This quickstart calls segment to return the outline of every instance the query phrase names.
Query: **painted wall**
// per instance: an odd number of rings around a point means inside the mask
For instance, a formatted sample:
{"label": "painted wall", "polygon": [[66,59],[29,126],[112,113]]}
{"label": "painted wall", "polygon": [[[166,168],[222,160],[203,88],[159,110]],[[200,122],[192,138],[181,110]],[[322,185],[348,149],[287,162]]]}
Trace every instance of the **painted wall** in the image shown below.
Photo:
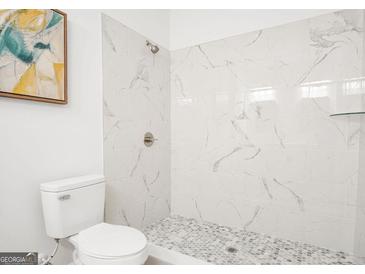
{"label": "painted wall", "polygon": [[[68,15],[68,44],[69,104],[65,106],[55,105],[10,99],[0,98],[0,153],[0,251],[17,251],[30,250],[45,253],[50,253],[54,246],[53,241],[47,237],[44,229],[39,190],[39,184],[46,181],[89,173],[103,173],[102,66],[101,10],[65,10]],[[120,20],[157,41],[168,44],[167,39],[168,28],[160,29],[167,17],[163,15],[163,11],[150,11],[102,10],[106,13]],[[55,263],[66,263],[71,260],[70,245],[63,243],[61,248],[55,259]]]}
{"label": "painted wall", "polygon": [[[68,80],[69,104],[65,106],[12,99],[0,98],[0,126],[1,130],[0,139],[0,251],[37,251],[49,254],[53,248],[53,241],[46,236],[43,221],[39,188],[40,183],[71,176],[75,176],[90,173],[103,173],[102,150],[102,86],[101,32],[100,15],[97,11],[88,11],[68,10]],[[59,263],[67,261],[69,254],[62,249],[55,261]]]}
{"label": "painted wall", "polygon": [[[346,11],[326,15],[194,46],[172,52],[171,79],[172,163],[172,213],[268,234],[283,238],[305,242],[332,249],[353,253],[358,236],[354,233],[358,220],[359,201],[357,197],[359,158],[360,121],[358,116],[328,117],[333,111],[333,93],[353,93],[351,79],[362,77],[363,39],[361,31],[364,19],[362,11]],[[362,78],[357,80],[355,87],[362,84]]]}
{"label": "painted wall", "polygon": [[[169,51],[161,47],[158,53],[154,56],[146,45],[147,38],[134,31],[108,16],[102,16],[103,47],[104,141],[104,170],[107,182],[106,209],[106,222],[129,225],[138,228],[142,228],[151,223],[168,216],[170,211],[170,83],[169,79],[170,57]],[[158,140],[150,147],[145,146],[143,141],[145,132],[151,132]]]}

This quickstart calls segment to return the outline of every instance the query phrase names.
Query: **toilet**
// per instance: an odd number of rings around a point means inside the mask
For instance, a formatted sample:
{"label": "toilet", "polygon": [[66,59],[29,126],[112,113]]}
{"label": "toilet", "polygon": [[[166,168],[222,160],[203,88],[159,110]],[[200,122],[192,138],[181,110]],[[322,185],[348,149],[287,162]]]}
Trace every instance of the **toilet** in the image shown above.
{"label": "toilet", "polygon": [[73,252],[73,264],[98,264],[111,265],[144,264],[148,256],[147,240],[144,234],[140,231],[134,228],[126,226],[109,224],[104,222],[105,180],[103,176],[99,175],[88,175],[44,183],[40,185],[43,212],[46,231],[48,236],[55,239],[67,239],[75,248]]}

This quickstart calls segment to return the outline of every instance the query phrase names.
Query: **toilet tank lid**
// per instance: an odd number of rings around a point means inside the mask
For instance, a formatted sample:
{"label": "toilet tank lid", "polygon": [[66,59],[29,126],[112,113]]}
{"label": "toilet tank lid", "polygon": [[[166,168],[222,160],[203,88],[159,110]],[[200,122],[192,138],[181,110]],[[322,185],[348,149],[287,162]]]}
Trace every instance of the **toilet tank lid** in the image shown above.
{"label": "toilet tank lid", "polygon": [[76,177],[74,177],[58,180],[45,183],[42,183],[40,186],[41,191],[50,192],[60,192],[79,188],[96,184],[101,183],[105,181],[105,179],[103,175],[94,174],[92,175],[88,175]]}

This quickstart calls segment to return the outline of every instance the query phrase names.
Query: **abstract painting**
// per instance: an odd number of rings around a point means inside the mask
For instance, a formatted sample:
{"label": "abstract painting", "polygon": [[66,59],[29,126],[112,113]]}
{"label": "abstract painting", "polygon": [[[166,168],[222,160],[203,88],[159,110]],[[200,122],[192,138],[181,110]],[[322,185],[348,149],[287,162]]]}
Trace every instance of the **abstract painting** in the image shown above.
{"label": "abstract painting", "polygon": [[0,10],[0,96],[63,104],[67,104],[67,82],[66,55],[67,19],[66,14],[58,10],[42,9],[30,9]]}

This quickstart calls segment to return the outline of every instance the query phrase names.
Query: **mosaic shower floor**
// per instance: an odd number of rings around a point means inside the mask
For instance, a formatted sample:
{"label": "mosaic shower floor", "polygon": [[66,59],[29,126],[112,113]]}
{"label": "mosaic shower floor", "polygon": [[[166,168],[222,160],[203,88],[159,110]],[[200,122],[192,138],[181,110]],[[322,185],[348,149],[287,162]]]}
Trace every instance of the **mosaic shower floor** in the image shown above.
{"label": "mosaic shower floor", "polygon": [[236,265],[249,264],[364,264],[364,261],[359,258],[341,252],[337,252],[307,244],[293,241],[275,238],[270,236],[228,227],[206,222],[201,223],[195,220],[177,216],[173,216],[167,218],[148,227],[144,231],[150,243],[158,246],[167,249],[213,264],[232,264]]}

